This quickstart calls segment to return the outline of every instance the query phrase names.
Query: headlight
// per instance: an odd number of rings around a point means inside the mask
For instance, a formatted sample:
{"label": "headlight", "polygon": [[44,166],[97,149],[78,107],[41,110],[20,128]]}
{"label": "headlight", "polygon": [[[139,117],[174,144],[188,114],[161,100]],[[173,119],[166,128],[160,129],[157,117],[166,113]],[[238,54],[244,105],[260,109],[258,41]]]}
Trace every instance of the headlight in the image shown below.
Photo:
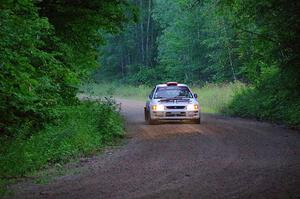
{"label": "headlight", "polygon": [[198,105],[196,104],[191,104],[187,105],[187,110],[191,111],[196,110],[198,110]]}
{"label": "headlight", "polygon": [[153,105],[152,108],[153,111],[163,111],[164,110],[164,106],[162,105]]}

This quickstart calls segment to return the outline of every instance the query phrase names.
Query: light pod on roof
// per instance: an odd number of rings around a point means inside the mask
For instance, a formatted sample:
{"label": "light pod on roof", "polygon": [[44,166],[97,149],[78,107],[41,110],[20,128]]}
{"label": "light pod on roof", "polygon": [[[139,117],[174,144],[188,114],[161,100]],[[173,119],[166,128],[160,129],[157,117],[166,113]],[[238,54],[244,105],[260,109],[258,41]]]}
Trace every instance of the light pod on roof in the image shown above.
{"label": "light pod on roof", "polygon": [[166,82],[167,86],[177,86],[179,84],[176,82],[167,82],[167,84]]}

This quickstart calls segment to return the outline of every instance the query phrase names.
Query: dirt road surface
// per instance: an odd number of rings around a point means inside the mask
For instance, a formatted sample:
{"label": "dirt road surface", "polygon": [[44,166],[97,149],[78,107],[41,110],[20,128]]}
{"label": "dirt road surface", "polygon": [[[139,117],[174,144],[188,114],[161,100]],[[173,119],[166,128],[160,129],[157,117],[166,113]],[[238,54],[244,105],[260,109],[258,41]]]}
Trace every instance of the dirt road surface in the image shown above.
{"label": "dirt road surface", "polygon": [[25,182],[12,186],[16,193],[12,198],[67,198],[74,199],[78,198],[123,199],[131,198],[148,199],[152,198],[189,199],[240,198],[271,199],[300,198],[300,132],[269,124],[255,121],[203,114],[202,124],[174,123],[162,123],[158,125],[145,125],[143,118],[143,102],[128,100],[121,100],[123,113],[127,121],[128,138],[125,144],[116,149],[107,151],[97,156],[90,158],[78,166],[85,168],[83,172],[61,176],[46,184],[37,184]]}

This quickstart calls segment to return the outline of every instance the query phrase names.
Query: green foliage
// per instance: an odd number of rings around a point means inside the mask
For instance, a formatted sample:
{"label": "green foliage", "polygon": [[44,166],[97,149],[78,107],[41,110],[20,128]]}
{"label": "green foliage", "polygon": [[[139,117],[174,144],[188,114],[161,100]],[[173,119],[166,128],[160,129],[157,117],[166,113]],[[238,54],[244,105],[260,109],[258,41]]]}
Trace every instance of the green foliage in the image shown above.
{"label": "green foliage", "polygon": [[[140,7],[141,21],[134,26],[130,25],[125,29],[123,33],[117,36],[108,36],[110,41],[101,51],[103,54],[102,67],[95,76],[96,80],[105,79],[110,81],[116,78],[121,79],[127,83],[133,83],[129,79],[136,74],[141,74],[141,70],[132,70],[132,65],[137,66],[141,65],[156,71],[157,76],[151,73],[147,74],[161,82],[169,80],[174,80],[182,82],[203,84],[208,81],[213,82],[233,81],[241,77],[241,66],[236,58],[237,54],[235,51],[237,45],[235,41],[236,37],[232,30],[226,22],[227,18],[223,16],[216,15],[218,7],[212,2],[208,2],[204,4],[198,4],[191,0],[186,1],[180,0],[176,1],[156,0],[152,2],[151,13],[151,31],[146,31],[147,20],[149,16],[149,7],[146,6]],[[150,38],[151,53],[147,54],[142,48],[145,44],[148,38]],[[144,5],[150,5],[153,0],[139,0]],[[142,56],[154,61],[148,62],[144,62]],[[144,27],[144,31],[140,31],[141,27]]]}
{"label": "green foliage", "polygon": [[135,66],[129,65],[128,68],[131,71],[133,71],[131,75],[126,79],[125,78],[125,83],[128,83],[132,85],[147,85],[149,86],[154,85],[161,80],[164,75],[162,72],[162,70],[159,70],[159,74],[157,68],[151,68],[143,66]]}
{"label": "green foliage", "polygon": [[73,106],[63,106],[55,110],[56,114],[60,116],[55,122],[54,124],[47,124],[43,130],[35,133],[29,138],[28,138],[20,134],[14,141],[2,139],[0,163],[0,177],[22,176],[28,173],[52,163],[65,162],[69,159],[75,156],[92,153],[92,152],[101,148],[106,145],[113,144],[116,139],[123,136],[123,124],[122,119],[114,106],[102,102],[98,103],[86,102],[84,104]]}
{"label": "green foliage", "polygon": [[238,51],[240,59],[244,65],[243,70],[248,80],[253,83],[253,88],[244,90],[235,97],[230,107],[229,113],[247,117],[252,117],[260,119],[264,119],[276,122],[282,122],[292,126],[296,126],[300,124],[299,116],[300,114],[300,89],[299,46],[299,11],[300,5],[298,1],[291,1],[287,2],[282,0],[278,1],[271,0],[265,1],[260,0],[254,1],[238,0],[240,1],[227,1],[225,0],[220,3],[223,12],[230,7],[232,10],[232,18],[230,22],[234,30],[238,33],[240,38]]}
{"label": "green foliage", "polygon": [[53,58],[59,53],[55,51],[50,51],[46,52],[41,50],[47,46],[46,42],[54,42],[51,36],[52,28],[47,19],[39,18],[35,7],[32,2],[28,1],[25,5],[13,3],[1,7],[0,15],[2,24],[0,30],[1,39],[0,43],[1,55],[0,53],[1,66],[0,70],[1,88],[1,96],[0,100],[1,108],[1,117],[0,130],[12,132],[17,129],[12,128],[17,127],[24,123],[27,127],[38,125],[41,121],[49,119],[51,115],[47,109],[58,104],[63,100],[59,95],[60,92],[67,91],[67,88],[58,85],[57,81],[65,75],[69,75],[63,69],[59,67],[59,62]]}
{"label": "green foliage", "polygon": [[[292,90],[296,81],[292,82],[290,78],[289,81],[285,81],[286,76],[278,73],[278,71],[272,71],[272,73],[267,73],[264,79],[262,79],[256,87],[246,88],[237,93],[237,95],[233,99],[228,108],[224,111],[232,115],[238,115],[244,117],[256,118],[260,120],[268,120],[274,122],[279,122],[284,123],[290,126],[300,126],[300,97],[298,93]],[[288,77],[292,77],[291,73]]]}
{"label": "green foliage", "polygon": [[[122,79],[123,82],[135,82],[137,81],[128,80],[136,73],[140,73],[136,76],[141,76],[140,74],[153,69],[149,68],[155,68],[157,62],[156,58],[157,48],[156,38],[159,33],[159,28],[152,18],[153,7],[155,0],[129,0],[135,8],[139,8],[138,23],[128,23],[125,27],[123,31],[116,35],[106,34],[107,44],[99,49],[102,56],[100,60],[101,66],[95,74],[95,79],[100,81],[104,79],[108,81],[113,81],[116,79]],[[136,77],[132,79],[140,79],[143,77]]]}
{"label": "green foliage", "polygon": [[20,132],[27,132],[29,136],[46,123],[54,120],[57,116],[53,110],[58,106],[77,104],[76,96],[78,82],[89,76],[90,72],[97,66],[98,46],[102,44],[104,31],[112,33],[119,31],[123,23],[128,21],[133,17],[132,8],[127,2],[114,0],[106,1],[74,1],[60,0],[56,1],[48,0],[38,1],[26,0],[9,1],[0,3],[0,19],[1,23],[0,30],[0,108],[0,134],[7,136],[15,136]]}
{"label": "green foliage", "polygon": [[[74,1],[64,0],[2,0],[0,4],[0,128],[0,139],[2,144],[0,148],[0,177],[7,176],[20,177],[26,173],[42,167],[48,163],[64,161],[73,156],[90,152],[110,143],[122,134],[122,122],[118,114],[113,107],[103,104],[88,104],[80,105],[76,97],[79,83],[87,78],[98,64],[98,49],[104,40],[103,33],[116,33],[120,31],[124,23],[136,18],[135,9],[125,0],[105,0],[101,1],[87,0],[78,0]],[[0,187],[0,195],[2,191]]]}

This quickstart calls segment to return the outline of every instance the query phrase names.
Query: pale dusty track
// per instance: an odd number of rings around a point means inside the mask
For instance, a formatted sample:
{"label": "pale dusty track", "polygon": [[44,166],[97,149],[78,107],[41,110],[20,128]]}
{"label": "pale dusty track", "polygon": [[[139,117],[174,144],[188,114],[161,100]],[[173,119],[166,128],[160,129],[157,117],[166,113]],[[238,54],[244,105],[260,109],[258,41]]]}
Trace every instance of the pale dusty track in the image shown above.
{"label": "pale dusty track", "polygon": [[203,121],[201,125],[184,123],[162,123],[158,125],[145,125],[143,118],[143,102],[128,100],[121,100],[123,113],[127,122],[128,140],[120,148],[108,151],[91,158],[86,162],[77,166],[82,167],[84,171],[77,174],[67,175],[59,177],[47,184],[37,184],[25,182],[12,186],[16,193],[12,198],[106,198],[116,199],[137,198],[168,198],[172,199],[181,198],[186,199],[193,198],[197,199],[230,198],[268,198],[272,199],[291,198],[300,198],[300,136],[299,131],[295,131],[265,123],[248,120],[203,114]]}

